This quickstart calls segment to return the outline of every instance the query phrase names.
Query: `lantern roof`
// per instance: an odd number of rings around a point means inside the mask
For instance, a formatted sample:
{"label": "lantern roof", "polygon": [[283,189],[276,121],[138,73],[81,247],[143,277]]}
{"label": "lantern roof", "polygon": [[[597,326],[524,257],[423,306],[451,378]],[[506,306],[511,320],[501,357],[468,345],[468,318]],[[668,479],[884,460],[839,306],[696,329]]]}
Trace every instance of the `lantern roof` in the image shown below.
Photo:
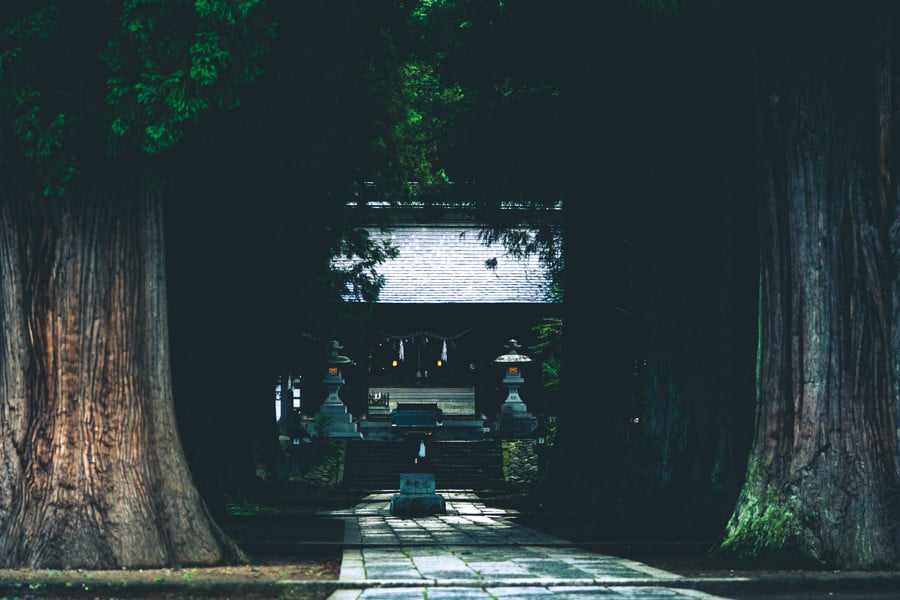
{"label": "lantern roof", "polygon": [[352,362],[351,359],[346,356],[340,355],[339,352],[344,347],[336,340],[332,340],[329,344],[330,350],[329,348],[328,364],[333,365],[348,364]]}
{"label": "lantern roof", "polygon": [[510,339],[505,346],[507,349],[507,353],[494,359],[494,364],[512,364],[527,363],[533,361],[530,357],[518,353],[518,350],[521,346],[516,339]]}

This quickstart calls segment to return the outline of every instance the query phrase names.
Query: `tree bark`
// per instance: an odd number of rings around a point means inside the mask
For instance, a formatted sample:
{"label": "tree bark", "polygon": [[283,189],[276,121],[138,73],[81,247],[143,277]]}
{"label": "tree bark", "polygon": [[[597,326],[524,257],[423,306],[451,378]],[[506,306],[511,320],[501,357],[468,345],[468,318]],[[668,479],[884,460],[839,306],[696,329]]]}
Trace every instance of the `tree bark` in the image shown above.
{"label": "tree bark", "polygon": [[721,556],[757,561],[802,562],[839,568],[870,568],[899,563],[898,500],[900,489],[894,407],[891,296],[892,270],[888,232],[895,213],[888,163],[891,65],[887,4],[874,3],[850,12],[828,4],[781,3],[795,12],[767,15],[766,23],[782,23],[784,29],[768,37],[759,57],[761,150],[764,161],[761,231],[760,326],[755,436],[743,489],[718,551]]}
{"label": "tree bark", "polygon": [[6,567],[59,568],[126,568],[213,564],[243,559],[242,553],[212,521],[192,482],[176,427],[170,372],[161,203],[158,193],[148,192],[124,200],[121,194],[87,192],[55,200],[11,194],[0,200],[0,323],[3,332],[0,363],[0,565]]}

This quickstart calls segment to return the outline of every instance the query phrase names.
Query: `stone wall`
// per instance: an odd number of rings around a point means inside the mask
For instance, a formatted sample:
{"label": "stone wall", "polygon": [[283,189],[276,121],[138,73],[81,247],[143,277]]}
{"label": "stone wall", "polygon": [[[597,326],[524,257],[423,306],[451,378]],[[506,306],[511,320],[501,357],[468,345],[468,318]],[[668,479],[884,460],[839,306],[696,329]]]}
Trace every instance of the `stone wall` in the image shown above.
{"label": "stone wall", "polygon": [[546,466],[545,447],[538,446],[534,440],[526,439],[522,440],[511,440],[502,442],[503,452],[503,470],[505,483],[515,487],[530,487],[538,484],[542,480]]}
{"label": "stone wall", "polygon": [[318,437],[314,437],[312,441],[301,446],[297,455],[298,472],[290,475],[289,480],[305,483],[313,486],[326,488],[339,486],[343,483],[344,464],[346,453],[347,441]]}

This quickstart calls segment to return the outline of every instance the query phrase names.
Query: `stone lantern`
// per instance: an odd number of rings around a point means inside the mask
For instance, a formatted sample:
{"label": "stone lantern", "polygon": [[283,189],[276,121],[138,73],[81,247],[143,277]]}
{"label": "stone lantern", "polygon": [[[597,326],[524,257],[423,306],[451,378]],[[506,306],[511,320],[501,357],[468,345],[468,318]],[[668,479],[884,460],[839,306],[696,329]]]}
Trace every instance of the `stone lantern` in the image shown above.
{"label": "stone lantern", "polygon": [[522,371],[523,366],[531,362],[531,358],[518,352],[520,346],[516,339],[510,339],[505,346],[507,350],[506,354],[501,355],[494,359],[493,363],[502,366],[504,370],[504,377],[502,381],[507,387],[508,393],[507,397],[501,406],[497,421],[497,428],[500,436],[506,439],[514,439],[526,437],[530,437],[537,424],[537,419],[527,411],[527,407],[518,394],[519,387],[525,382]]}
{"label": "stone lantern", "polygon": [[324,433],[330,437],[361,438],[362,434],[358,431],[357,426],[339,396],[339,391],[345,382],[340,371],[342,367],[354,363],[351,359],[339,353],[343,348],[337,340],[332,340],[329,345],[329,351],[326,374],[322,381],[328,390],[328,396],[322,404],[316,417],[323,422]]}

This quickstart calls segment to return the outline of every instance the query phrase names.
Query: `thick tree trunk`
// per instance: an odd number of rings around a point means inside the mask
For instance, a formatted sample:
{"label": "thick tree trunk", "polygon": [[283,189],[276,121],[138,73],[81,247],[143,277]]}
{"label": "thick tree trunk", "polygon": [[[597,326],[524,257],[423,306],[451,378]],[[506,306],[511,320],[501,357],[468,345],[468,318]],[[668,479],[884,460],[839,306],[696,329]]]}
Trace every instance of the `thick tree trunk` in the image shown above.
{"label": "thick tree trunk", "polygon": [[214,564],[243,558],[238,548],[214,525],[194,486],[177,433],[170,379],[161,204],[157,194],[146,193],[134,201],[88,193],[56,200],[10,195],[0,200],[0,270],[2,274],[0,376],[0,565],[9,567],[103,568]]}
{"label": "thick tree trunk", "polygon": [[719,551],[724,556],[761,561],[801,561],[841,568],[867,568],[898,563],[900,552],[898,500],[900,489],[894,416],[890,249],[887,233],[894,214],[887,159],[891,68],[887,11],[862,9],[848,12],[817,3],[803,12],[768,17],[767,23],[784,23],[784,31],[766,39],[767,53],[761,54],[761,140],[766,169],[763,196],[757,423],[745,483]]}

